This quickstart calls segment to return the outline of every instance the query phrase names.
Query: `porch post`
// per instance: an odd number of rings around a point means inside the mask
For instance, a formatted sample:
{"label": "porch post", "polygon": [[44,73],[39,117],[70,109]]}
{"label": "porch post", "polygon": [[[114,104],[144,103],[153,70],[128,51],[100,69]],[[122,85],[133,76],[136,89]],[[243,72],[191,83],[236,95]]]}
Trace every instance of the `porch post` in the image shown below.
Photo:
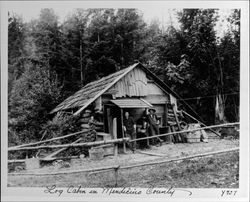
{"label": "porch post", "polygon": [[[123,110],[121,107],[121,120],[122,132],[122,136],[124,139],[124,135],[123,124]],[[123,152],[126,153],[126,144],[127,143],[123,142]]]}
{"label": "porch post", "polygon": [[[117,139],[117,118],[114,118],[113,121],[113,125],[112,123],[113,127],[112,129],[113,131],[113,135],[114,139]],[[114,147],[114,155],[117,156],[118,154],[118,144],[116,143]]]}

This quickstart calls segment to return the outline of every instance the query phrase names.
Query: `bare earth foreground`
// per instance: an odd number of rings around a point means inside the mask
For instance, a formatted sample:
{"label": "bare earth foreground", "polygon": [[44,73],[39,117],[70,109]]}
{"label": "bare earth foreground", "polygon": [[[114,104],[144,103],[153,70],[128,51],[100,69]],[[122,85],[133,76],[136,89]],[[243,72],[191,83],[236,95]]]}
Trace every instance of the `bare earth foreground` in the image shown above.
{"label": "bare earth foreground", "polygon": [[[112,187],[116,186],[121,187],[147,187],[151,186],[160,187],[171,187],[206,188],[238,188],[239,184],[239,152],[234,152],[224,153],[205,157],[195,158],[188,160],[178,161],[132,168],[118,170],[118,177],[116,183],[114,170],[99,172],[80,172],[68,174],[47,175],[17,175],[9,174],[8,179],[8,186],[19,187],[42,187],[55,185],[61,187],[75,186],[90,187]],[[69,163],[69,167],[65,168],[49,165],[43,167],[28,173],[34,173],[38,174],[45,173],[55,173],[59,171],[67,171],[88,169],[116,165],[125,166],[170,159],[211,152],[220,151],[220,150],[234,148],[239,146],[239,140],[228,140],[210,139],[208,143],[204,143],[164,144],[160,147],[153,147],[149,150],[139,150],[135,153],[119,154],[117,159],[112,156],[106,157],[100,161],[90,161],[88,157],[82,160],[78,159],[72,159]],[[149,154],[143,154],[139,152],[145,152]],[[20,172],[24,174],[26,171]]]}

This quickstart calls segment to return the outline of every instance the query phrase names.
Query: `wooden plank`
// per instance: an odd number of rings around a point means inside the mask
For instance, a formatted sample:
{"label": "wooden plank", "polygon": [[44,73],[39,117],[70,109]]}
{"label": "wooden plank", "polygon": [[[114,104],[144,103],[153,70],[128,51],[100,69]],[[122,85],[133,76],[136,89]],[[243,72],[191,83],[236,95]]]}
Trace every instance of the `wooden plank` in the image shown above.
{"label": "wooden plank", "polygon": [[169,104],[169,101],[167,97],[166,96],[166,95],[159,94],[155,94],[155,91],[154,94],[148,94],[144,99],[151,103],[152,104],[165,104],[167,101]]}
{"label": "wooden plank", "polygon": [[164,111],[165,109],[165,114],[164,112],[165,116],[164,126],[166,126],[168,125],[168,107],[166,102],[165,106]]}
{"label": "wooden plank", "polygon": [[[124,132],[123,126],[124,128],[123,121],[123,111],[122,107],[120,111],[121,113],[121,119],[122,133],[122,138],[124,138],[125,137]],[[123,146],[123,152],[126,153],[126,144],[124,141]]]}
{"label": "wooden plank", "polygon": [[[113,121],[113,137],[116,141],[117,137],[117,118],[114,118]],[[118,146],[119,145],[115,144],[114,153],[115,156],[119,155],[118,154]]]}
{"label": "wooden plank", "polygon": [[[62,152],[63,151],[64,151],[69,147],[64,147],[66,148],[62,148],[52,153],[45,157],[40,159],[40,160],[44,161],[48,161],[55,160],[55,156]],[[81,139],[81,138],[78,139],[72,143],[76,143],[82,140]]]}
{"label": "wooden plank", "polygon": [[[175,104],[172,104],[175,118],[179,131],[181,131],[182,130],[180,126],[179,120],[177,115],[176,110]],[[184,142],[184,139],[182,134],[177,134],[178,139],[180,142]]]}
{"label": "wooden plank", "polygon": [[63,136],[58,137],[46,140],[33,143],[26,144],[10,147],[8,148],[11,149],[23,147],[33,146],[35,145],[44,143],[53,141],[66,138],[76,135],[88,132],[88,130],[84,130],[74,133]]}
{"label": "wooden plank", "polygon": [[66,144],[58,145],[48,145],[32,147],[28,147],[14,148],[9,148],[8,151],[15,151],[28,150],[45,149],[50,149],[74,147],[87,147],[103,145],[109,144],[113,144],[127,142],[129,141],[129,138],[120,138],[116,140],[113,139],[111,140],[97,141],[93,142],[75,143]]}
{"label": "wooden plank", "polygon": [[112,137],[111,121],[111,115],[110,108],[107,108],[107,119],[108,127],[108,131]]}
{"label": "wooden plank", "polygon": [[8,163],[25,163],[25,159],[11,159],[13,160],[8,160]]}
{"label": "wooden plank", "polygon": [[137,150],[136,153],[146,154],[147,155],[154,156],[158,156],[162,157],[166,155],[154,153],[153,152],[149,152],[141,151]]}

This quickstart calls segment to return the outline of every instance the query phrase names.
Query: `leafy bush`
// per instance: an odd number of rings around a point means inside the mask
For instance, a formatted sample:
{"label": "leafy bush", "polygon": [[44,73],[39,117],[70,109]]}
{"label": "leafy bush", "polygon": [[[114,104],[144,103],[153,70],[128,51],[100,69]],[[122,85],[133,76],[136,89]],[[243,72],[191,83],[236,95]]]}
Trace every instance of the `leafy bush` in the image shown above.
{"label": "leafy bush", "polygon": [[36,66],[29,64],[20,78],[14,82],[9,101],[9,145],[14,145],[23,143],[28,142],[40,140],[42,133],[41,134],[42,127],[49,119],[49,113],[61,100],[61,87],[57,83],[55,75],[47,70],[46,68],[40,66]]}
{"label": "leafy bush", "polygon": [[[81,130],[80,123],[78,122],[79,116],[73,116],[70,114],[65,113],[61,112],[62,113],[57,113],[53,119],[49,121],[43,126],[43,130],[47,131],[47,135],[48,133],[50,136],[50,138],[66,135],[70,133],[73,133]],[[47,137],[48,139],[48,136]]]}

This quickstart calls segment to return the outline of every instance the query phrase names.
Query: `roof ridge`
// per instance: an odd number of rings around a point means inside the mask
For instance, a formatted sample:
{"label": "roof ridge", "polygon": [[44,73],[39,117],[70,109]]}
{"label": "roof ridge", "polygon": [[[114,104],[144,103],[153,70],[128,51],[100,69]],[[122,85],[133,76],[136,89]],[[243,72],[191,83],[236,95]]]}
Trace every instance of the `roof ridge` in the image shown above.
{"label": "roof ridge", "polygon": [[130,67],[134,65],[131,65],[125,68],[120,70],[113,73],[100,78],[100,79],[95,80],[90,82],[81,88],[81,89],[85,87],[98,81],[98,82],[106,79],[109,77],[111,77],[115,75],[116,74],[121,73],[121,72],[126,70],[127,69],[132,68]]}

